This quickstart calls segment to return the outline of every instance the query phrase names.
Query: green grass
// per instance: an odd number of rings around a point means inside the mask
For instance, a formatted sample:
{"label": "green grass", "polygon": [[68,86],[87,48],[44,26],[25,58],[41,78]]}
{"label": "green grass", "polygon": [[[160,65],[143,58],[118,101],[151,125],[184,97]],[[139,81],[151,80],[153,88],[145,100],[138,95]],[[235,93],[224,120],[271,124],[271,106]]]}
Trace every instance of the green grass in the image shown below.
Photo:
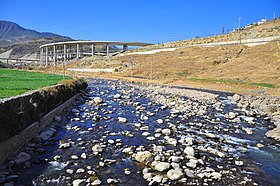
{"label": "green grass", "polygon": [[252,85],[262,87],[271,88],[275,88],[275,85],[267,83],[259,83],[249,82],[245,82],[240,80],[230,79],[212,79],[196,78],[190,78],[187,80],[194,81],[207,82],[222,83],[226,83],[243,84]]}
{"label": "green grass", "polygon": [[[26,92],[40,88],[57,84],[59,81],[63,80],[63,76],[59,75],[49,74],[44,74],[36,72],[30,72],[18,70],[2,69],[0,67],[0,98],[5,98],[25,93]],[[71,77],[65,77],[65,79],[69,79]]]}

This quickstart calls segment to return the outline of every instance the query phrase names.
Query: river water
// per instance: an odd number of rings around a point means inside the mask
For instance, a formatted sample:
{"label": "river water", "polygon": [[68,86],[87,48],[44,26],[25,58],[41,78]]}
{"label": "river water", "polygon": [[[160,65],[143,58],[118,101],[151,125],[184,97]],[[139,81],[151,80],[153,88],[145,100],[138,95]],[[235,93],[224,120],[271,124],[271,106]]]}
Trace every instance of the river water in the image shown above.
{"label": "river water", "polygon": [[[170,128],[170,124],[174,124],[176,129],[169,136],[178,140],[186,136],[194,140],[193,146],[195,150],[195,156],[204,160],[204,165],[200,165],[200,169],[209,167],[222,174],[222,179],[201,178],[197,176],[198,169],[194,168],[194,178],[183,175],[188,179],[173,181],[169,180],[165,184],[176,185],[275,185],[280,185],[280,150],[279,145],[276,141],[266,138],[264,134],[271,123],[264,118],[256,117],[253,125],[243,120],[238,123],[230,123],[223,114],[232,111],[245,116],[243,112],[229,101],[223,93],[219,94],[219,99],[223,104],[222,110],[217,111],[209,104],[207,117],[196,116],[184,117],[182,113],[174,113],[171,108],[166,108],[151,99],[142,91],[138,90],[138,85],[132,85],[128,83],[105,80],[91,80],[87,89],[87,96],[75,106],[66,110],[61,114],[62,122],[53,122],[52,126],[57,132],[50,140],[40,141],[35,137],[23,150],[32,156],[29,166],[13,166],[8,170],[10,175],[20,175],[15,185],[72,185],[73,181],[79,179],[87,180],[88,184],[94,180],[99,179],[102,185],[107,185],[107,179],[112,178],[118,180],[117,185],[148,185],[149,181],[143,178],[142,170],[146,167],[153,169],[153,165],[136,162],[132,154],[122,153],[123,149],[131,146],[135,154],[138,149],[151,151],[153,144],[162,146],[164,151],[174,155],[183,156],[184,147],[179,144],[175,146],[166,143],[164,135],[153,140],[149,140],[141,134],[148,132],[153,135],[156,129]],[[199,150],[199,146],[206,148],[210,147],[226,154],[226,157],[218,157],[212,153]],[[97,143],[103,144],[103,152],[98,155],[93,155],[92,148]],[[91,103],[94,97],[102,97],[103,103],[97,105]],[[166,178],[166,173],[151,170],[153,175],[161,175]],[[63,149],[58,146],[64,143],[70,143],[72,147]],[[244,127],[253,130],[253,134],[248,134],[240,129]],[[118,121],[118,117],[125,117],[128,121],[124,123]],[[205,133],[215,134],[214,138],[205,137]],[[265,144],[263,148],[256,148],[257,143]],[[244,165],[236,165],[235,160],[242,161]],[[113,98],[117,93],[123,97],[119,99]],[[141,124],[147,130],[141,130],[137,124]],[[180,164],[181,169],[186,164],[184,159]],[[164,123],[158,124],[157,119],[163,119]],[[70,110],[74,108],[80,111],[75,113]],[[124,174],[125,170],[132,172],[128,175]],[[60,156],[59,160],[54,160],[54,156]],[[81,158],[82,153],[86,154],[86,158]],[[84,169],[79,173],[75,172],[79,169]],[[236,133],[237,128],[242,132]],[[73,155],[79,157],[73,159]],[[143,119],[143,115],[148,117]]]}

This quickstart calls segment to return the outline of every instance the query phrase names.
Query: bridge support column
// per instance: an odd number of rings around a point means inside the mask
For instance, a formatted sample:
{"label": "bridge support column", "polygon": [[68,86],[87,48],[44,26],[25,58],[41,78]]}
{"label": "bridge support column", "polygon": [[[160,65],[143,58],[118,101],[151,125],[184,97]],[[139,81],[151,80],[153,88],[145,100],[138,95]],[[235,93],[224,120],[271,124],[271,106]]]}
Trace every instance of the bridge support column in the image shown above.
{"label": "bridge support column", "polygon": [[109,53],[110,45],[108,43],[106,46],[106,53],[107,57],[109,57]]}
{"label": "bridge support column", "polygon": [[45,58],[46,56],[46,60],[45,63],[46,61],[46,66],[48,66],[48,56],[49,58],[48,53],[48,47],[46,47],[46,54]]}
{"label": "bridge support column", "polygon": [[66,58],[67,53],[66,49],[66,45],[63,45],[63,61],[64,61],[68,60]]}
{"label": "bridge support column", "polygon": [[77,44],[77,48],[76,52],[77,50],[76,55],[77,53],[76,59],[79,59],[80,52],[79,51],[79,44]]}
{"label": "bridge support column", "polygon": [[56,65],[56,48],[54,44],[53,49],[53,61],[55,67]]}
{"label": "bridge support column", "polygon": [[40,65],[43,66],[44,62],[44,56],[43,58],[44,54],[43,48],[41,48],[40,51]]}
{"label": "bridge support column", "polygon": [[91,45],[92,51],[92,56],[96,55],[95,54],[95,44],[93,44]]}
{"label": "bridge support column", "polygon": [[123,45],[123,51],[127,51],[128,49],[128,45]]}

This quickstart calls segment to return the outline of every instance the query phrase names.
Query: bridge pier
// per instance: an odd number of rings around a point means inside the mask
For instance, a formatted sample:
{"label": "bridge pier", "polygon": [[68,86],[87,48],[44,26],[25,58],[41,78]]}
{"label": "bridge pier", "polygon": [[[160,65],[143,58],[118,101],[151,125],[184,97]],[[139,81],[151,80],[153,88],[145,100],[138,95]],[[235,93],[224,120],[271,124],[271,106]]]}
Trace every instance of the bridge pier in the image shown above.
{"label": "bridge pier", "polygon": [[45,63],[46,61],[46,66],[48,66],[48,47],[46,47],[46,55],[45,56],[46,60]]}
{"label": "bridge pier", "polygon": [[53,63],[55,67],[56,65],[56,48],[57,47],[53,46]]}
{"label": "bridge pier", "polygon": [[127,51],[128,49],[128,45],[123,45],[123,51]]}
{"label": "bridge pier", "polygon": [[79,59],[80,52],[79,51],[79,44],[77,44],[77,48],[76,52],[77,50],[76,55],[76,59]]}
{"label": "bridge pier", "polygon": [[91,46],[92,52],[92,56],[96,55],[95,54],[95,44],[92,44]]}
{"label": "bridge pier", "polygon": [[43,50],[45,49],[41,48],[40,53],[40,64],[42,67],[44,62],[43,55],[44,55]]}
{"label": "bridge pier", "polygon": [[106,56],[109,57],[110,44],[106,44]]}

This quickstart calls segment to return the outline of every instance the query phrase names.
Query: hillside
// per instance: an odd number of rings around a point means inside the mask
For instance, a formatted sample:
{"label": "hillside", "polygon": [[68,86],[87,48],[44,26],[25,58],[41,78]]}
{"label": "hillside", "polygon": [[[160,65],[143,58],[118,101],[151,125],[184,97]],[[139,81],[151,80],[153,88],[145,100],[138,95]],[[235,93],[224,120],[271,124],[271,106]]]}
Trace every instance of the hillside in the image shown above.
{"label": "hillside", "polygon": [[0,21],[0,57],[9,58],[7,57],[14,58],[23,58],[21,57],[29,58],[26,56],[31,56],[29,57],[33,59],[35,58],[39,58],[39,46],[45,44],[54,42],[67,41],[72,40],[71,38],[48,32],[39,32],[37,31],[24,28],[15,23],[7,21]]}
{"label": "hillside", "polygon": [[[112,68],[116,69],[116,73],[110,74],[101,73],[97,74],[79,74],[89,76],[123,78],[141,82],[151,82],[178,85],[185,85],[193,87],[212,89],[235,92],[245,94],[253,94],[257,95],[261,94],[280,95],[280,41],[272,41],[265,44],[253,46],[248,46],[241,44],[236,44],[209,47],[201,46],[196,46],[179,48],[175,50],[146,54],[133,54],[129,52],[122,56],[113,57],[109,59],[105,58],[85,58],[66,67],[67,68],[88,68],[93,69],[108,68]],[[255,26],[245,29],[247,33],[252,31],[262,33],[264,37],[280,35],[279,30],[280,20],[276,19],[268,22],[262,25]],[[171,43],[164,43],[163,46],[180,46],[193,41],[189,40],[187,41],[178,41]],[[217,42],[217,38],[222,38],[226,36],[222,35],[209,38],[201,38],[200,42],[213,41]],[[151,46],[138,49],[138,50],[147,50],[153,48],[159,47],[159,45]],[[59,70],[59,67],[49,69],[52,71]],[[273,32],[267,31],[272,29]]]}
{"label": "hillside", "polygon": [[192,45],[209,43],[222,42],[229,41],[244,40],[262,38],[274,36],[280,36],[280,18],[276,18],[265,23],[258,25],[251,25],[248,27],[241,28],[239,33],[238,30],[236,30],[227,34],[223,34],[219,35],[200,38],[198,37],[186,40],[182,40],[173,42],[169,42],[165,43],[152,45],[145,47],[139,48],[132,51],[146,51],[156,49],[164,48],[181,47]]}
{"label": "hillside", "polygon": [[64,39],[71,40],[71,38],[48,32],[39,32],[37,31],[24,28],[15,23],[7,21],[0,21],[0,45],[8,45],[21,42],[25,42],[30,41],[41,38],[48,38],[46,37],[53,38],[59,38]]}

